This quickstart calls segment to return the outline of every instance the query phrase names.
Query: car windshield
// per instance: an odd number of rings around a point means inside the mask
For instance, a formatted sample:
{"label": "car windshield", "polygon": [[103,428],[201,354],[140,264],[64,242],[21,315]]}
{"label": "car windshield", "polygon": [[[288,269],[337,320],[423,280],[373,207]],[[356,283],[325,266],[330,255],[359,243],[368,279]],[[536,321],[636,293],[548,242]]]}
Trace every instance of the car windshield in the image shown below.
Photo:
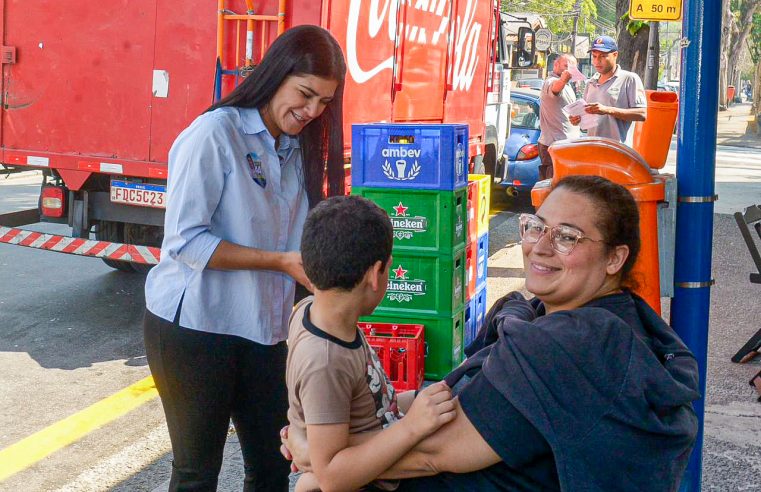
{"label": "car windshield", "polygon": [[521,98],[511,98],[512,108],[512,127],[522,128],[526,129],[539,130],[539,105],[535,102]]}

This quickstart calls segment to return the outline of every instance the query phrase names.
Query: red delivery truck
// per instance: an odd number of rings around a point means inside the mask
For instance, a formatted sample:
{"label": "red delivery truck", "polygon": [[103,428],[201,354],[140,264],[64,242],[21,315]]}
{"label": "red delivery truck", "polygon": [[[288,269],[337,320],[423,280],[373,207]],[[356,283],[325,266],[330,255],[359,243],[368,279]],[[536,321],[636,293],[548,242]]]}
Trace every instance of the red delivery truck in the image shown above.
{"label": "red delivery truck", "polygon": [[[457,122],[469,125],[471,170],[499,175],[499,161],[508,127],[509,54],[496,0],[217,0],[108,0],[98,3],[88,1],[0,0],[0,30],[3,34],[0,130],[0,164],[9,168],[43,170],[39,208],[0,216],[0,242],[80,255],[93,256],[122,271],[145,271],[158,261],[162,234],[168,151],[177,134],[218,97],[230,91],[257,62],[277,34],[294,25],[314,24],[329,28],[344,49],[348,70],[344,100],[347,174],[350,168],[351,124],[366,122]],[[23,229],[24,225],[44,221],[64,223],[71,227],[71,236],[44,234]]]}

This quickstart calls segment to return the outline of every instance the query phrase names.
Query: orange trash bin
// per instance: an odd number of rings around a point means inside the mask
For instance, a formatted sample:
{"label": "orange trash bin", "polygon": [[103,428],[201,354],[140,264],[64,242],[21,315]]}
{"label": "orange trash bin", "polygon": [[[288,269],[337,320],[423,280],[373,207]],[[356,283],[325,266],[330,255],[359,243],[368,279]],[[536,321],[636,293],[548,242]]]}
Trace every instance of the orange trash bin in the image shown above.
{"label": "orange trash bin", "polygon": [[647,102],[647,117],[645,121],[635,123],[633,138],[633,148],[638,152],[652,169],[662,169],[665,165],[678,113],[679,106],[677,93],[673,92],[646,90]]}
{"label": "orange trash bin", "polygon": [[728,103],[733,101],[734,100],[735,92],[735,87],[732,85],[728,85],[727,88],[727,99]]}
{"label": "orange trash bin", "polygon": [[554,175],[551,181],[539,182],[531,191],[532,205],[538,209],[555,184],[564,177],[572,175],[594,175],[604,177],[627,188],[632,194],[637,203],[640,216],[641,249],[631,275],[638,285],[636,291],[657,313],[661,314],[660,297],[660,282],[657,219],[658,203],[665,199],[665,187],[663,181],[653,178],[646,162],[632,149],[616,140],[597,137],[584,137],[578,139],[555,142],[549,149],[553,161]]}

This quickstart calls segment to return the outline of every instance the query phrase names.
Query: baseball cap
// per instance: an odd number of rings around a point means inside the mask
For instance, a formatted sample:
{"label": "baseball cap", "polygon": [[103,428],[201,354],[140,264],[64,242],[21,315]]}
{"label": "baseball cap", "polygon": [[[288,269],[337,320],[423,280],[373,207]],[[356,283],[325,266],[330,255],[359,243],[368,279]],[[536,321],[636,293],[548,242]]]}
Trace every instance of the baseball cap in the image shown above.
{"label": "baseball cap", "polygon": [[614,52],[618,51],[618,47],[616,41],[612,37],[608,36],[601,36],[594,39],[592,46],[589,50],[589,52],[594,51],[598,51],[606,53]]}

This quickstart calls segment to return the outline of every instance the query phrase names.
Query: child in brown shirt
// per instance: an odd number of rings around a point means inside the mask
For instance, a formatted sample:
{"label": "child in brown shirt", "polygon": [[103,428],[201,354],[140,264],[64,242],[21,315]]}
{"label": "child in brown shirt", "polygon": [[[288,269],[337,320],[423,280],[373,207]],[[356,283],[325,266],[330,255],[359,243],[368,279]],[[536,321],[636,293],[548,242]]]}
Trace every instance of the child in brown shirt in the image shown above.
{"label": "child in brown shirt", "polygon": [[[362,197],[333,197],[321,203],[311,212],[305,224],[301,247],[304,269],[314,288],[314,298],[307,298],[297,306],[291,320],[288,339],[289,351],[286,374],[289,400],[289,431],[305,437],[313,472],[302,475],[296,486],[296,492],[318,489],[329,490],[354,490],[363,487],[388,468],[425,437],[455,417],[451,393],[443,382],[424,389],[415,399],[412,391],[397,396],[380,363],[357,326],[359,316],[371,314],[385,294],[391,260],[392,227],[386,212]],[[362,444],[350,445],[349,434],[382,429]],[[395,488],[395,482],[375,481],[373,487],[387,490]],[[400,408],[410,407],[404,420]]]}

